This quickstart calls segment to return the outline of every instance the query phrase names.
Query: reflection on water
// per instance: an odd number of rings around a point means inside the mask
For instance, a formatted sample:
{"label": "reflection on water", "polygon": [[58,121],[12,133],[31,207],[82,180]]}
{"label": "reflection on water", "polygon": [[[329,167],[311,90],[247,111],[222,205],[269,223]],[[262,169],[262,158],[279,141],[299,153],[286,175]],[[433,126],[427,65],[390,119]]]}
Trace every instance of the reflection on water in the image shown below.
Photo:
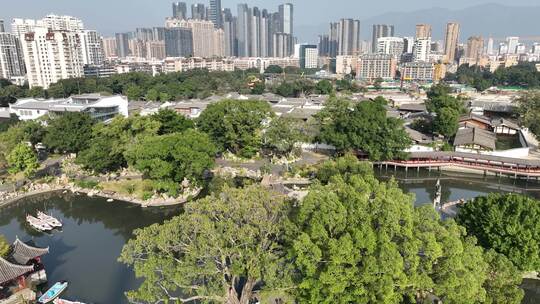
{"label": "reflection on water", "polygon": [[[139,282],[135,278],[132,271],[117,261],[122,247],[131,236],[134,229],[161,222],[179,213],[179,209],[143,209],[137,206],[123,202],[108,203],[104,199],[56,193],[27,198],[0,210],[0,233],[5,235],[12,242],[16,236],[25,241],[32,240],[38,247],[50,246],[50,253],[42,257],[46,267],[50,284],[62,280],[68,280],[70,284],[65,297],[93,303],[127,303],[123,294],[125,291],[137,288]],[[37,210],[44,210],[61,220],[64,225],[62,231],[49,234],[40,233],[27,226],[25,220],[26,214],[35,214]]]}
{"label": "reflection on water", "polygon": [[[53,193],[23,199],[16,203],[0,209],[0,233],[4,235],[12,242],[16,235],[24,241],[32,240],[37,246],[50,247],[50,253],[42,257],[51,283],[62,280],[68,280],[70,284],[65,297],[92,303],[113,304],[128,303],[123,295],[125,291],[137,288],[139,283],[130,269],[117,262],[122,247],[132,235],[133,230],[156,223],[160,223],[181,212],[179,208],[152,209],[143,209],[138,206],[122,202],[107,203],[104,199],[70,194]],[[416,194],[416,205],[431,204],[435,195],[435,184],[440,178],[443,191],[443,202],[471,198],[493,192],[517,192],[540,198],[540,183],[490,177],[486,178],[476,175],[465,175],[454,173],[429,172],[424,170],[411,172],[375,169],[379,178],[385,180],[394,176],[403,190]],[[43,234],[29,228],[25,222],[26,213],[35,214],[37,210],[43,210],[60,219],[64,224],[63,231],[50,234]],[[527,294],[523,304],[540,303],[540,281],[528,280],[523,284]]]}

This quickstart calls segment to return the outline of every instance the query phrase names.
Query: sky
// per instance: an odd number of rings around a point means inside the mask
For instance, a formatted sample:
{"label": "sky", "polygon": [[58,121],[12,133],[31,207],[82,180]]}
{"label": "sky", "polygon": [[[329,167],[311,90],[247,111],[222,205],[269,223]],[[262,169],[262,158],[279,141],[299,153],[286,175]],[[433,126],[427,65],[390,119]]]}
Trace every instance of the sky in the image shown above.
{"label": "sky", "polygon": [[[161,26],[164,22],[164,18],[171,14],[171,0],[0,0],[0,19],[5,19],[7,24],[13,18],[40,18],[50,13],[71,15],[82,19],[87,29],[95,29],[104,35],[110,35],[116,32],[133,31],[136,27]],[[395,11],[404,12],[436,7],[451,9],[460,9],[475,5],[488,3],[484,0],[387,0],[383,1],[363,0],[255,0],[236,1],[232,0],[222,0],[222,7],[230,7],[235,15],[237,3],[244,3],[261,8],[266,8],[270,11],[276,11],[279,4],[289,2],[295,4],[295,25],[300,28],[299,32],[309,32],[309,27],[318,27],[340,18],[356,18],[360,20],[386,13]],[[540,6],[539,0],[491,0],[488,2],[517,6]],[[192,0],[186,1],[189,5],[195,2],[207,4],[209,0]]]}

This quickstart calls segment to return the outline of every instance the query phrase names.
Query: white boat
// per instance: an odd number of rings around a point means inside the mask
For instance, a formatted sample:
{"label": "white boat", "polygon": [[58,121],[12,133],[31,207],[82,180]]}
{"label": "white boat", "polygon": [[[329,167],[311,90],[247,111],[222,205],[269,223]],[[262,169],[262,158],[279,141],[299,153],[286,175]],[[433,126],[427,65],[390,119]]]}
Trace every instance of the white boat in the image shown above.
{"label": "white boat", "polygon": [[31,226],[37,230],[42,231],[50,231],[54,228],[50,226],[50,225],[43,221],[33,216],[29,215],[27,215],[26,218],[26,220],[30,226]]}
{"label": "white boat", "polygon": [[54,228],[55,227],[62,227],[62,223],[57,219],[40,211],[38,211],[37,214],[37,218],[45,222],[50,226]]}

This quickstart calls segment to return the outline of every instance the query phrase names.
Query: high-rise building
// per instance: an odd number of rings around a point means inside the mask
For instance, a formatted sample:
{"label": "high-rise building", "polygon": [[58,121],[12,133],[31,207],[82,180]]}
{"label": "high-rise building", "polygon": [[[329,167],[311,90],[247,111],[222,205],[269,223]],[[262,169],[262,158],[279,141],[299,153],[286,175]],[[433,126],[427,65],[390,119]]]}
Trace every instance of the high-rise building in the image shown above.
{"label": "high-rise building", "polygon": [[62,79],[81,77],[83,76],[83,55],[81,45],[80,37],[75,31],[55,30],[40,26],[35,28],[33,32],[24,33],[24,39],[21,43],[23,51],[29,85],[31,87],[39,86],[47,89],[51,83],[55,83]]}
{"label": "high-rise building", "polygon": [[414,44],[413,51],[413,60],[417,62],[428,62],[430,54],[431,48],[431,39],[427,38],[418,38],[420,39],[416,39]]}
{"label": "high-rise building", "polygon": [[319,53],[317,45],[305,44],[300,44],[298,48],[298,52],[299,64],[301,68],[312,69],[318,68],[318,53]]}
{"label": "high-rise building", "polygon": [[154,32],[152,28],[136,28],[134,38],[145,42],[154,40]]}
{"label": "high-rise building", "polygon": [[504,54],[507,54],[509,51],[508,45],[505,43],[500,43],[499,46],[499,53],[500,55]]}
{"label": "high-rise building", "polygon": [[494,55],[494,41],[492,37],[491,36],[488,40],[487,49],[487,55]]}
{"label": "high-rise building", "polygon": [[215,27],[218,28],[223,28],[222,13],[221,4],[221,0],[210,0],[210,5],[209,9],[208,20],[213,22]]}
{"label": "high-rise building", "polygon": [[191,9],[191,13],[192,19],[199,20],[206,20],[206,9],[204,4],[196,3],[198,4],[192,4]]}
{"label": "high-rise building", "polygon": [[35,27],[37,26],[38,21],[31,19],[25,19],[15,18],[14,20],[13,18],[11,25],[12,29],[12,33],[18,37],[20,37],[26,33],[29,32],[33,32]]}
{"label": "high-rise building", "polygon": [[394,35],[394,27],[393,25],[381,24],[375,24],[374,26],[373,24],[372,41],[372,52],[376,54],[378,47],[378,39],[384,37],[393,37]]}
{"label": "high-rise building", "polygon": [[532,53],[536,55],[540,55],[540,43],[534,43],[532,49]]}
{"label": "high-rise building", "polygon": [[[224,52],[224,38],[216,39],[216,35],[220,35],[223,36],[223,31],[219,32],[220,30],[215,29],[213,24],[211,21],[191,19],[187,20],[167,19],[167,27],[170,28],[178,27],[191,29],[192,33],[193,47],[193,56],[206,58],[204,57],[222,56]],[[216,45],[216,41],[219,41],[220,45]]]}
{"label": "high-rise building", "polygon": [[129,34],[127,33],[117,33],[115,34],[116,40],[116,45],[117,49],[116,53],[119,58],[124,58],[129,56],[130,54],[129,41]]}
{"label": "high-rise building", "polygon": [[480,36],[473,36],[469,38],[468,39],[467,44],[467,48],[466,52],[465,57],[473,59],[478,59],[483,55],[484,49],[484,41],[482,37]]}
{"label": "high-rise building", "polygon": [[273,46],[272,57],[280,57],[278,58],[288,57],[292,54],[293,50],[292,49],[293,40],[291,35],[290,34],[280,33],[275,33],[273,36]]}
{"label": "high-rise building", "polygon": [[237,46],[236,31],[237,33],[236,24],[236,18],[234,18],[230,9],[224,9],[222,15],[223,24],[224,38],[224,55],[228,57],[231,56],[237,56]]}
{"label": "high-rise building", "polygon": [[4,32],[0,32],[0,78],[9,79],[19,77],[23,77],[25,74],[24,56],[23,55],[19,38],[15,35],[10,33]]}
{"label": "high-rise building", "polygon": [[71,16],[62,16],[50,14],[46,16],[39,21],[43,24],[39,24],[52,30],[56,30],[77,31],[84,30],[84,26],[82,20]]}
{"label": "high-rise building", "polygon": [[339,23],[330,23],[330,29],[328,34],[319,36],[319,55],[327,57],[336,57],[337,55],[339,35],[338,34]]}
{"label": "high-rise building", "polygon": [[117,52],[117,45],[116,41],[117,41],[115,37],[109,37],[105,38],[102,38],[102,41],[104,53],[104,57],[108,59],[118,57]]}
{"label": "high-rise building", "polygon": [[193,56],[193,36],[191,28],[181,27],[172,27],[170,28],[165,28],[164,30],[165,52],[167,57],[188,57]]}
{"label": "high-rise building", "polygon": [[351,19],[341,19],[338,25],[338,55],[358,55],[360,52],[360,21]]}
{"label": "high-rise building", "polygon": [[287,3],[279,6],[279,15],[281,19],[281,27],[280,32],[293,36],[294,24],[293,17],[294,9],[293,4],[289,3]]}
{"label": "high-rise building", "polygon": [[519,37],[507,37],[507,54],[516,54],[517,52],[517,47],[519,43]]}
{"label": "high-rise building", "polygon": [[0,20],[0,33],[6,32],[5,31],[5,27],[4,20]]}
{"label": "high-rise building", "polygon": [[416,25],[416,39],[421,39],[432,38],[432,29],[431,25],[427,24],[420,24]]}
{"label": "high-rise building", "polygon": [[237,18],[237,33],[238,57],[245,57],[249,56],[250,48],[250,16],[249,9],[247,4],[238,4],[237,9],[238,7]]}
{"label": "high-rise building", "polygon": [[392,55],[399,60],[401,56],[404,52],[404,39],[399,37],[381,37],[383,38],[378,38],[377,42],[377,46],[376,53],[383,54],[388,54]]}
{"label": "high-rise building", "polygon": [[448,63],[454,63],[456,59],[456,52],[458,45],[459,36],[460,30],[460,25],[457,23],[448,23],[446,27],[445,40],[445,57]]}
{"label": "high-rise building", "polygon": [[174,2],[172,5],[172,9],[173,15],[172,13],[173,18],[178,19],[187,19],[187,4],[184,2]]}
{"label": "high-rise building", "polygon": [[413,53],[413,51],[415,39],[414,37],[403,37],[404,45],[404,53]]}
{"label": "high-rise building", "polygon": [[165,41],[147,41],[145,44],[146,47],[146,51],[147,59],[151,59],[162,60],[166,58],[166,48]]}
{"label": "high-rise building", "polygon": [[78,32],[79,34],[82,51],[83,57],[83,63],[86,65],[102,65],[104,62],[104,53],[101,38],[98,33],[94,30],[84,30]]}

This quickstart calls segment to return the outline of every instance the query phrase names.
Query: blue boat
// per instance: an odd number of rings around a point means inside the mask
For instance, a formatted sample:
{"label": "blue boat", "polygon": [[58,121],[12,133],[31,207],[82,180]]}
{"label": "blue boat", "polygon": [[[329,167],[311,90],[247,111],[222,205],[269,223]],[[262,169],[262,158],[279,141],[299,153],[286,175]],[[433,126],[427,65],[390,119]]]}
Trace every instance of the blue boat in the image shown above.
{"label": "blue boat", "polygon": [[63,281],[55,283],[51,288],[50,288],[38,299],[38,303],[43,304],[50,303],[62,293],[68,286],[68,285],[67,281]]}

